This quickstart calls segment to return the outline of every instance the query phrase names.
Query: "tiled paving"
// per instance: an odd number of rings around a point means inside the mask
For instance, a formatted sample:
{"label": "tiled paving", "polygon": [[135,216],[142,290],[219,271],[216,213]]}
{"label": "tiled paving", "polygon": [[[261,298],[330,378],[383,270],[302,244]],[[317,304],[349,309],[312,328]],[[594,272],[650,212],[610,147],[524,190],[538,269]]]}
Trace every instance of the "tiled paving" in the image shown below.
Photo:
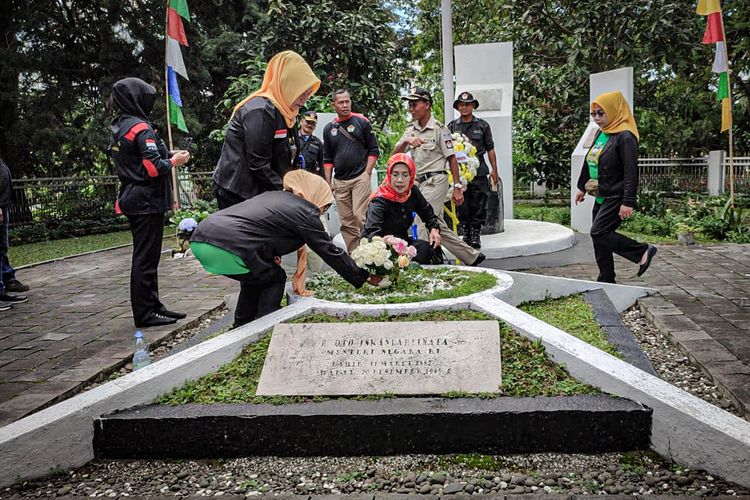
{"label": "tiled paving", "polygon": [[[20,269],[17,273],[20,280],[31,287],[28,301],[0,314],[0,427],[78,392],[88,382],[123,365],[132,353],[132,340],[135,329],[129,302],[129,276],[132,247],[125,247]],[[222,304],[224,295],[237,289],[237,284],[232,280],[207,274],[194,259],[173,260],[163,254],[159,269],[160,298],[170,309],[187,313],[188,317],[171,326],[143,329],[148,342],[155,342],[170,336],[180,328]]]}
{"label": "tiled paving", "polygon": [[[661,295],[641,300],[641,307],[660,329],[667,333],[714,381],[737,405],[746,418],[750,417],[750,245],[722,244],[723,245],[659,246],[657,255],[647,273],[641,278],[636,277],[637,266],[616,256],[617,283],[646,286],[658,289]],[[597,278],[596,264],[583,258],[583,263],[533,269],[543,274],[591,280]]]}

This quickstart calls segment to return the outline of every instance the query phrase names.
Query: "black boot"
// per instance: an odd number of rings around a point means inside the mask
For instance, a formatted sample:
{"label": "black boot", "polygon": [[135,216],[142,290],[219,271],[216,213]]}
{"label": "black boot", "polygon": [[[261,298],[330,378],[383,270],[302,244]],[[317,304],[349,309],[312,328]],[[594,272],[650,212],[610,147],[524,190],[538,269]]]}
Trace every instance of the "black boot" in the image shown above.
{"label": "black boot", "polygon": [[470,244],[471,232],[470,227],[469,227],[465,225],[461,224],[457,226],[457,234],[461,236],[462,236],[463,241],[468,245]]}
{"label": "black boot", "polygon": [[481,227],[472,227],[469,232],[470,232],[470,239],[467,243],[473,248],[477,249],[481,249],[481,242],[480,238],[481,232]]}

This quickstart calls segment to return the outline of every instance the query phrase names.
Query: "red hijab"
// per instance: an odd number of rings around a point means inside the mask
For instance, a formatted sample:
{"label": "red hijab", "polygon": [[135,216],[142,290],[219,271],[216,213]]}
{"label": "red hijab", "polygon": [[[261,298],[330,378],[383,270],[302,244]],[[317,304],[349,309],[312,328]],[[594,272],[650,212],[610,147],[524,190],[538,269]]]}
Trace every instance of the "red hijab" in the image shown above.
{"label": "red hijab", "polygon": [[[394,202],[403,203],[408,200],[415,182],[416,172],[416,166],[411,156],[403,153],[398,153],[391,156],[388,161],[386,177],[376,191],[372,194],[371,199],[381,197]],[[392,171],[395,165],[402,163],[408,167],[410,174],[409,184],[407,189],[402,195],[394,190],[391,184],[391,177]]]}

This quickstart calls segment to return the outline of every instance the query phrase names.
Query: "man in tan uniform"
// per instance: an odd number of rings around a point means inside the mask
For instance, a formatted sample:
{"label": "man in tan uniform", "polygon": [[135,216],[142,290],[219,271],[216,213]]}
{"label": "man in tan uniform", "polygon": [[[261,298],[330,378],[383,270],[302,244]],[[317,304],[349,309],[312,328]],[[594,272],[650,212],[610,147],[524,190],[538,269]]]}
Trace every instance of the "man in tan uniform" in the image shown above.
{"label": "man in tan uniform", "polygon": [[[408,125],[402,137],[394,149],[394,153],[411,153],[417,168],[416,184],[439,218],[442,246],[446,248],[463,263],[472,266],[478,265],[485,260],[485,255],[468,245],[452,231],[448,227],[443,218],[443,207],[449,187],[446,166],[446,161],[452,173],[453,179],[459,179],[457,161],[454,154],[451,133],[444,125],[434,119],[431,114],[432,97],[424,88],[414,87],[407,96],[401,98],[408,102],[410,112],[414,121]],[[463,201],[463,193],[459,183],[454,185],[453,200],[458,207]],[[421,239],[426,240],[426,229],[420,220],[419,227]]]}

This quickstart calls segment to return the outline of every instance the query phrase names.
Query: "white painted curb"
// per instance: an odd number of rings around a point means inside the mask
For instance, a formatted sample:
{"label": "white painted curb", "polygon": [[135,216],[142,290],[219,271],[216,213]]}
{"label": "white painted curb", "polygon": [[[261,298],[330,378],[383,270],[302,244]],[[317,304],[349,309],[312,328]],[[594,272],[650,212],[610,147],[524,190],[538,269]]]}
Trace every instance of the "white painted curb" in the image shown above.
{"label": "white painted curb", "polygon": [[[750,486],[750,423],[732,415],[517,309],[495,296],[509,290],[514,278],[503,272],[480,268],[464,268],[473,272],[486,271],[500,278],[497,287],[465,297],[407,304],[358,305],[324,301],[313,298],[299,299],[284,309],[162,360],[143,369],[102,385],[0,429],[0,485],[11,485],[19,476],[24,478],[46,475],[55,467],[69,468],[83,465],[93,458],[93,420],[104,413],[150,402],[184,383],[212,372],[235,358],[244,346],[259,339],[262,333],[279,323],[313,311],[341,315],[356,312],[369,315],[406,313],[467,308],[486,312],[507,323],[524,336],[542,341],[549,354],[556,362],[565,364],[572,375],[611,394],[635,400],[654,409],[652,443],[656,451],[690,468],[701,468],[744,486]],[[529,292],[532,296],[544,282],[564,294],[566,286],[572,294],[586,289],[605,288],[612,298],[610,289],[595,283],[570,280],[568,284],[548,278],[538,280]],[[648,293],[647,289],[624,287],[619,299],[623,304]],[[514,293],[518,301],[523,294]]]}

